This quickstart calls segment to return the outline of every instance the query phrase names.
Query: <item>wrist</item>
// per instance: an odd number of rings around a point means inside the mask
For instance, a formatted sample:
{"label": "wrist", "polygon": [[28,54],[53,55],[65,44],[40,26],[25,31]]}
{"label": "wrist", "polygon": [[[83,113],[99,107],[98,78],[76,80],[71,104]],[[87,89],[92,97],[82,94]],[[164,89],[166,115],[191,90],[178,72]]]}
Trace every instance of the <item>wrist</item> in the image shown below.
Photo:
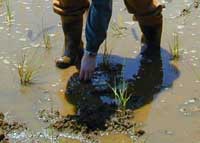
{"label": "wrist", "polygon": [[84,56],[91,57],[96,57],[97,55],[97,53],[86,50],[84,50]]}

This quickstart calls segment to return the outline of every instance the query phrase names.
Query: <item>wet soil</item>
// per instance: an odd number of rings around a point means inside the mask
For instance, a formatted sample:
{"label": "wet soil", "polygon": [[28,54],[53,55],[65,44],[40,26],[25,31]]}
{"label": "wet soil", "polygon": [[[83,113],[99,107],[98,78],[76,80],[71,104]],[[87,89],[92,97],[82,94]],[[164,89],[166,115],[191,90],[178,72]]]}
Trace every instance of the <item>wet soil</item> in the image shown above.
{"label": "wet soil", "polygon": [[[97,69],[96,78],[89,83],[85,83],[81,86],[76,74],[78,71],[74,66],[64,70],[55,69],[54,61],[56,57],[61,55],[63,44],[63,35],[59,17],[52,12],[51,1],[47,0],[43,1],[37,0],[21,0],[11,1],[11,9],[13,17],[11,24],[6,21],[6,9],[4,1],[0,1],[0,64],[1,68],[0,73],[0,112],[3,112],[6,118],[0,122],[6,125],[5,129],[0,129],[0,139],[9,138],[9,142],[31,143],[32,142],[67,142],[71,143],[84,142],[88,142],[94,139],[102,143],[132,143],[133,141],[129,134],[113,133],[113,129],[119,130],[124,130],[124,123],[133,125],[135,129],[137,141],[149,143],[199,143],[200,139],[200,119],[199,85],[200,81],[199,74],[200,64],[199,44],[200,26],[199,1],[193,0],[178,1],[172,0],[162,0],[166,7],[163,12],[164,16],[164,23],[161,54],[160,61],[154,64],[146,63],[141,61],[140,52],[140,40],[141,34],[137,22],[132,20],[132,15],[128,14],[122,1],[118,0],[114,0],[114,8],[112,20],[117,24],[122,31],[114,32],[111,27],[108,33],[108,47],[112,52],[110,59],[114,63],[125,64],[124,75],[131,88],[130,91],[133,97],[128,104],[128,114],[125,116],[121,116],[121,112],[116,108],[116,102],[106,84],[108,82],[112,83],[113,78],[109,79],[106,73]],[[34,59],[38,59],[42,67],[31,85],[25,87],[20,85],[16,67],[22,53],[36,53]],[[176,62],[172,62],[169,48],[169,44],[173,39],[173,33],[178,33],[180,38],[180,59]],[[52,49],[44,49],[42,34],[47,32],[50,34]],[[5,133],[10,130],[18,127],[18,123],[26,123],[27,130],[23,131],[17,129],[20,133],[13,131]],[[57,127],[61,126],[63,132],[51,127],[57,123]],[[98,61],[102,61],[102,57],[100,53],[98,57]],[[94,115],[94,118],[85,117],[89,114]],[[81,129],[85,134],[81,136]],[[106,67],[108,71],[113,71]],[[68,124],[70,128],[64,126]],[[73,130],[75,134],[69,132]],[[98,135],[104,132],[104,135]],[[91,105],[92,109],[87,105]],[[17,121],[17,125],[13,124]],[[97,110],[100,110],[99,115]],[[122,125],[121,120],[124,121]]]}
{"label": "wet soil", "polygon": [[[112,64],[112,63],[105,68],[101,63],[97,67],[91,80],[86,82],[80,80],[78,74],[74,74],[69,81],[67,85],[66,92],[66,96],[68,97],[68,101],[76,105],[77,109],[77,114],[73,115],[61,116],[58,111],[53,111],[41,110],[38,114],[40,119],[51,124],[49,127],[55,129],[59,132],[77,135],[81,135],[86,140],[93,142],[99,142],[95,139],[99,136],[108,135],[113,133],[116,134],[123,134],[128,136],[133,139],[134,137],[143,135],[146,132],[140,130],[136,133],[135,126],[136,128],[136,123],[132,121],[134,115],[133,110],[129,109],[120,110],[114,97],[111,88],[108,86],[113,84],[121,79],[122,65],[120,64]],[[114,102],[107,103],[100,99],[103,94],[105,99],[105,97],[109,98]]]}
{"label": "wet soil", "polygon": [[13,132],[20,132],[27,129],[25,125],[26,124],[21,124],[15,121],[11,122],[6,121],[5,119],[5,115],[2,113],[0,113],[0,142],[4,143],[8,143],[9,141],[9,139],[8,134],[12,133],[13,135]]}

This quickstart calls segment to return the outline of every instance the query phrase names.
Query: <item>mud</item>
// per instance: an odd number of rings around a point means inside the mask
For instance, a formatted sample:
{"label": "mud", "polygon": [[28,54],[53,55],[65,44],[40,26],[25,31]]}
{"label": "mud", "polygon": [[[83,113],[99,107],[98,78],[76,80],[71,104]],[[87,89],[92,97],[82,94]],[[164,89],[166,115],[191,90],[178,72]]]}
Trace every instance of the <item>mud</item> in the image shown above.
{"label": "mud", "polygon": [[[74,74],[69,81],[67,85],[67,89],[65,94],[67,95],[69,101],[77,105],[77,114],[73,115],[68,115],[64,117],[60,116],[58,111],[52,112],[45,110],[39,111],[39,118],[46,122],[50,121],[51,124],[49,128],[53,128],[62,133],[81,135],[87,140],[93,142],[98,142],[97,137],[114,133],[116,134],[119,133],[127,135],[132,138],[139,136],[144,134],[144,131],[135,132],[136,123],[132,121],[134,115],[133,110],[128,109],[126,110],[120,110],[115,99],[112,94],[113,94],[109,84],[112,85],[117,81],[121,80],[122,68],[122,64],[114,64],[110,63],[110,65],[106,67],[101,66],[102,64],[98,65],[91,80],[86,82],[81,81],[78,74]],[[113,102],[107,103],[102,102],[101,98],[102,94],[113,100]]]}
{"label": "mud", "polygon": [[5,115],[2,113],[0,113],[0,142],[4,143],[8,143],[9,141],[8,133],[9,134],[13,134],[13,132],[20,132],[27,129],[25,125],[26,124],[21,124],[15,121],[11,122],[6,121],[5,119]]}
{"label": "mud", "polygon": [[[92,142],[95,136],[95,142],[106,143],[130,143],[134,142],[157,143],[199,143],[200,139],[200,114],[199,110],[200,56],[199,52],[200,18],[199,0],[183,0],[185,1],[165,0],[160,1],[166,6],[163,12],[164,19],[161,55],[160,59],[156,62],[151,63],[143,61],[140,54],[141,48],[140,40],[141,34],[139,27],[136,21],[132,21],[132,16],[126,10],[124,4],[121,0],[115,0],[113,6],[113,15],[111,24],[108,33],[107,46],[112,55],[108,58],[114,63],[119,63],[119,66],[113,66],[101,65],[95,74],[92,81],[85,83],[80,82],[77,75],[78,70],[73,66],[65,70],[60,70],[55,67],[54,59],[62,54],[63,42],[63,35],[59,17],[53,13],[51,0],[38,0],[34,1],[30,0],[10,0],[10,6],[12,14],[12,19],[10,25],[6,19],[6,9],[4,1],[0,1],[0,64],[1,68],[0,73],[0,112],[4,113],[6,119],[0,121],[6,124],[15,126],[13,122],[21,124],[26,123],[27,130],[10,131],[7,135],[6,130],[0,130],[0,138],[5,139],[9,138],[9,142],[13,143],[18,142],[22,143],[41,142],[67,142],[71,143],[88,142]],[[129,86],[129,92],[132,96],[127,106],[128,110],[131,115],[127,114],[123,119],[116,105],[116,101],[107,85],[114,83],[115,74],[121,74],[121,65],[125,65],[123,71],[123,75]],[[21,87],[16,67],[23,53],[36,53],[37,64],[43,64],[32,85]],[[172,57],[169,47],[169,43],[173,41],[173,33],[179,34],[180,48],[180,59],[175,62],[171,61]],[[124,129],[124,123],[128,127],[130,121],[131,125],[135,129],[134,138],[129,135],[119,133],[119,131]],[[48,33],[52,43],[51,49],[45,49],[42,36],[44,33]],[[63,128],[63,132],[50,127],[50,123],[53,126],[56,122],[58,126],[69,124],[70,128]],[[102,62],[102,56],[104,45],[102,45],[98,57],[98,63]],[[72,119],[74,125],[69,121],[67,119]],[[95,117],[85,117],[91,114]],[[84,132],[82,137],[80,129]],[[85,42],[85,36],[83,33],[83,39]],[[113,127],[118,133],[114,133]],[[10,130],[8,126],[4,129]],[[108,74],[112,74],[111,79]],[[106,134],[98,135],[103,132]],[[119,31],[115,33],[116,28]],[[98,118],[99,122],[94,119]],[[0,118],[4,118],[2,114]],[[101,69],[106,69],[107,72]],[[122,125],[121,120],[124,121]]]}
{"label": "mud", "polygon": [[[68,133],[76,134],[80,134],[89,140],[95,140],[96,137],[100,135],[104,135],[112,133],[117,133],[126,134],[130,136],[130,137],[134,137],[134,126],[136,125],[129,120],[133,117],[132,112],[127,110],[124,114],[122,111],[118,111],[114,114],[108,119],[105,113],[105,112],[109,112],[106,114],[110,114],[108,113],[114,111],[105,110],[108,108],[102,107],[95,107],[91,106],[89,107],[84,107],[88,109],[86,111],[84,108],[84,113],[80,113],[80,115],[77,115],[64,117],[58,121],[53,124],[51,126],[61,132]],[[139,135],[140,133],[136,134]]]}

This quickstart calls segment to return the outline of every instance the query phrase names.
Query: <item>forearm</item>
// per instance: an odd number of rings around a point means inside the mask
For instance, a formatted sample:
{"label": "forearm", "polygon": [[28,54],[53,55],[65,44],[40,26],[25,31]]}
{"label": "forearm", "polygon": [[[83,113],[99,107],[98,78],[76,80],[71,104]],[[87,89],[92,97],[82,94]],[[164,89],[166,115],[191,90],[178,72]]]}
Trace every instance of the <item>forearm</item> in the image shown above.
{"label": "forearm", "polygon": [[87,40],[86,50],[95,53],[97,53],[100,46],[105,39],[106,37],[108,28],[112,13],[112,0],[93,0],[90,8],[87,22],[86,27],[86,42]]}

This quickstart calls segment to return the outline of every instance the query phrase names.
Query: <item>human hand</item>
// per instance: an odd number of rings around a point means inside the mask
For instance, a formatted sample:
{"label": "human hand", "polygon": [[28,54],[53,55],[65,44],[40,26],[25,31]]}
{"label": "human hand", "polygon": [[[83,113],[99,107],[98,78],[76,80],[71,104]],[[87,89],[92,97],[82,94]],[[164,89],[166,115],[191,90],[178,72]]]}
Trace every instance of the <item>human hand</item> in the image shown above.
{"label": "human hand", "polygon": [[53,0],[53,8],[54,12],[55,12],[62,15],[65,14],[65,11],[60,7],[64,4],[59,0]]}
{"label": "human hand", "polygon": [[81,66],[80,75],[79,74],[80,79],[85,81],[90,80],[95,69],[96,63],[96,56],[94,56],[84,55],[81,62]]}

